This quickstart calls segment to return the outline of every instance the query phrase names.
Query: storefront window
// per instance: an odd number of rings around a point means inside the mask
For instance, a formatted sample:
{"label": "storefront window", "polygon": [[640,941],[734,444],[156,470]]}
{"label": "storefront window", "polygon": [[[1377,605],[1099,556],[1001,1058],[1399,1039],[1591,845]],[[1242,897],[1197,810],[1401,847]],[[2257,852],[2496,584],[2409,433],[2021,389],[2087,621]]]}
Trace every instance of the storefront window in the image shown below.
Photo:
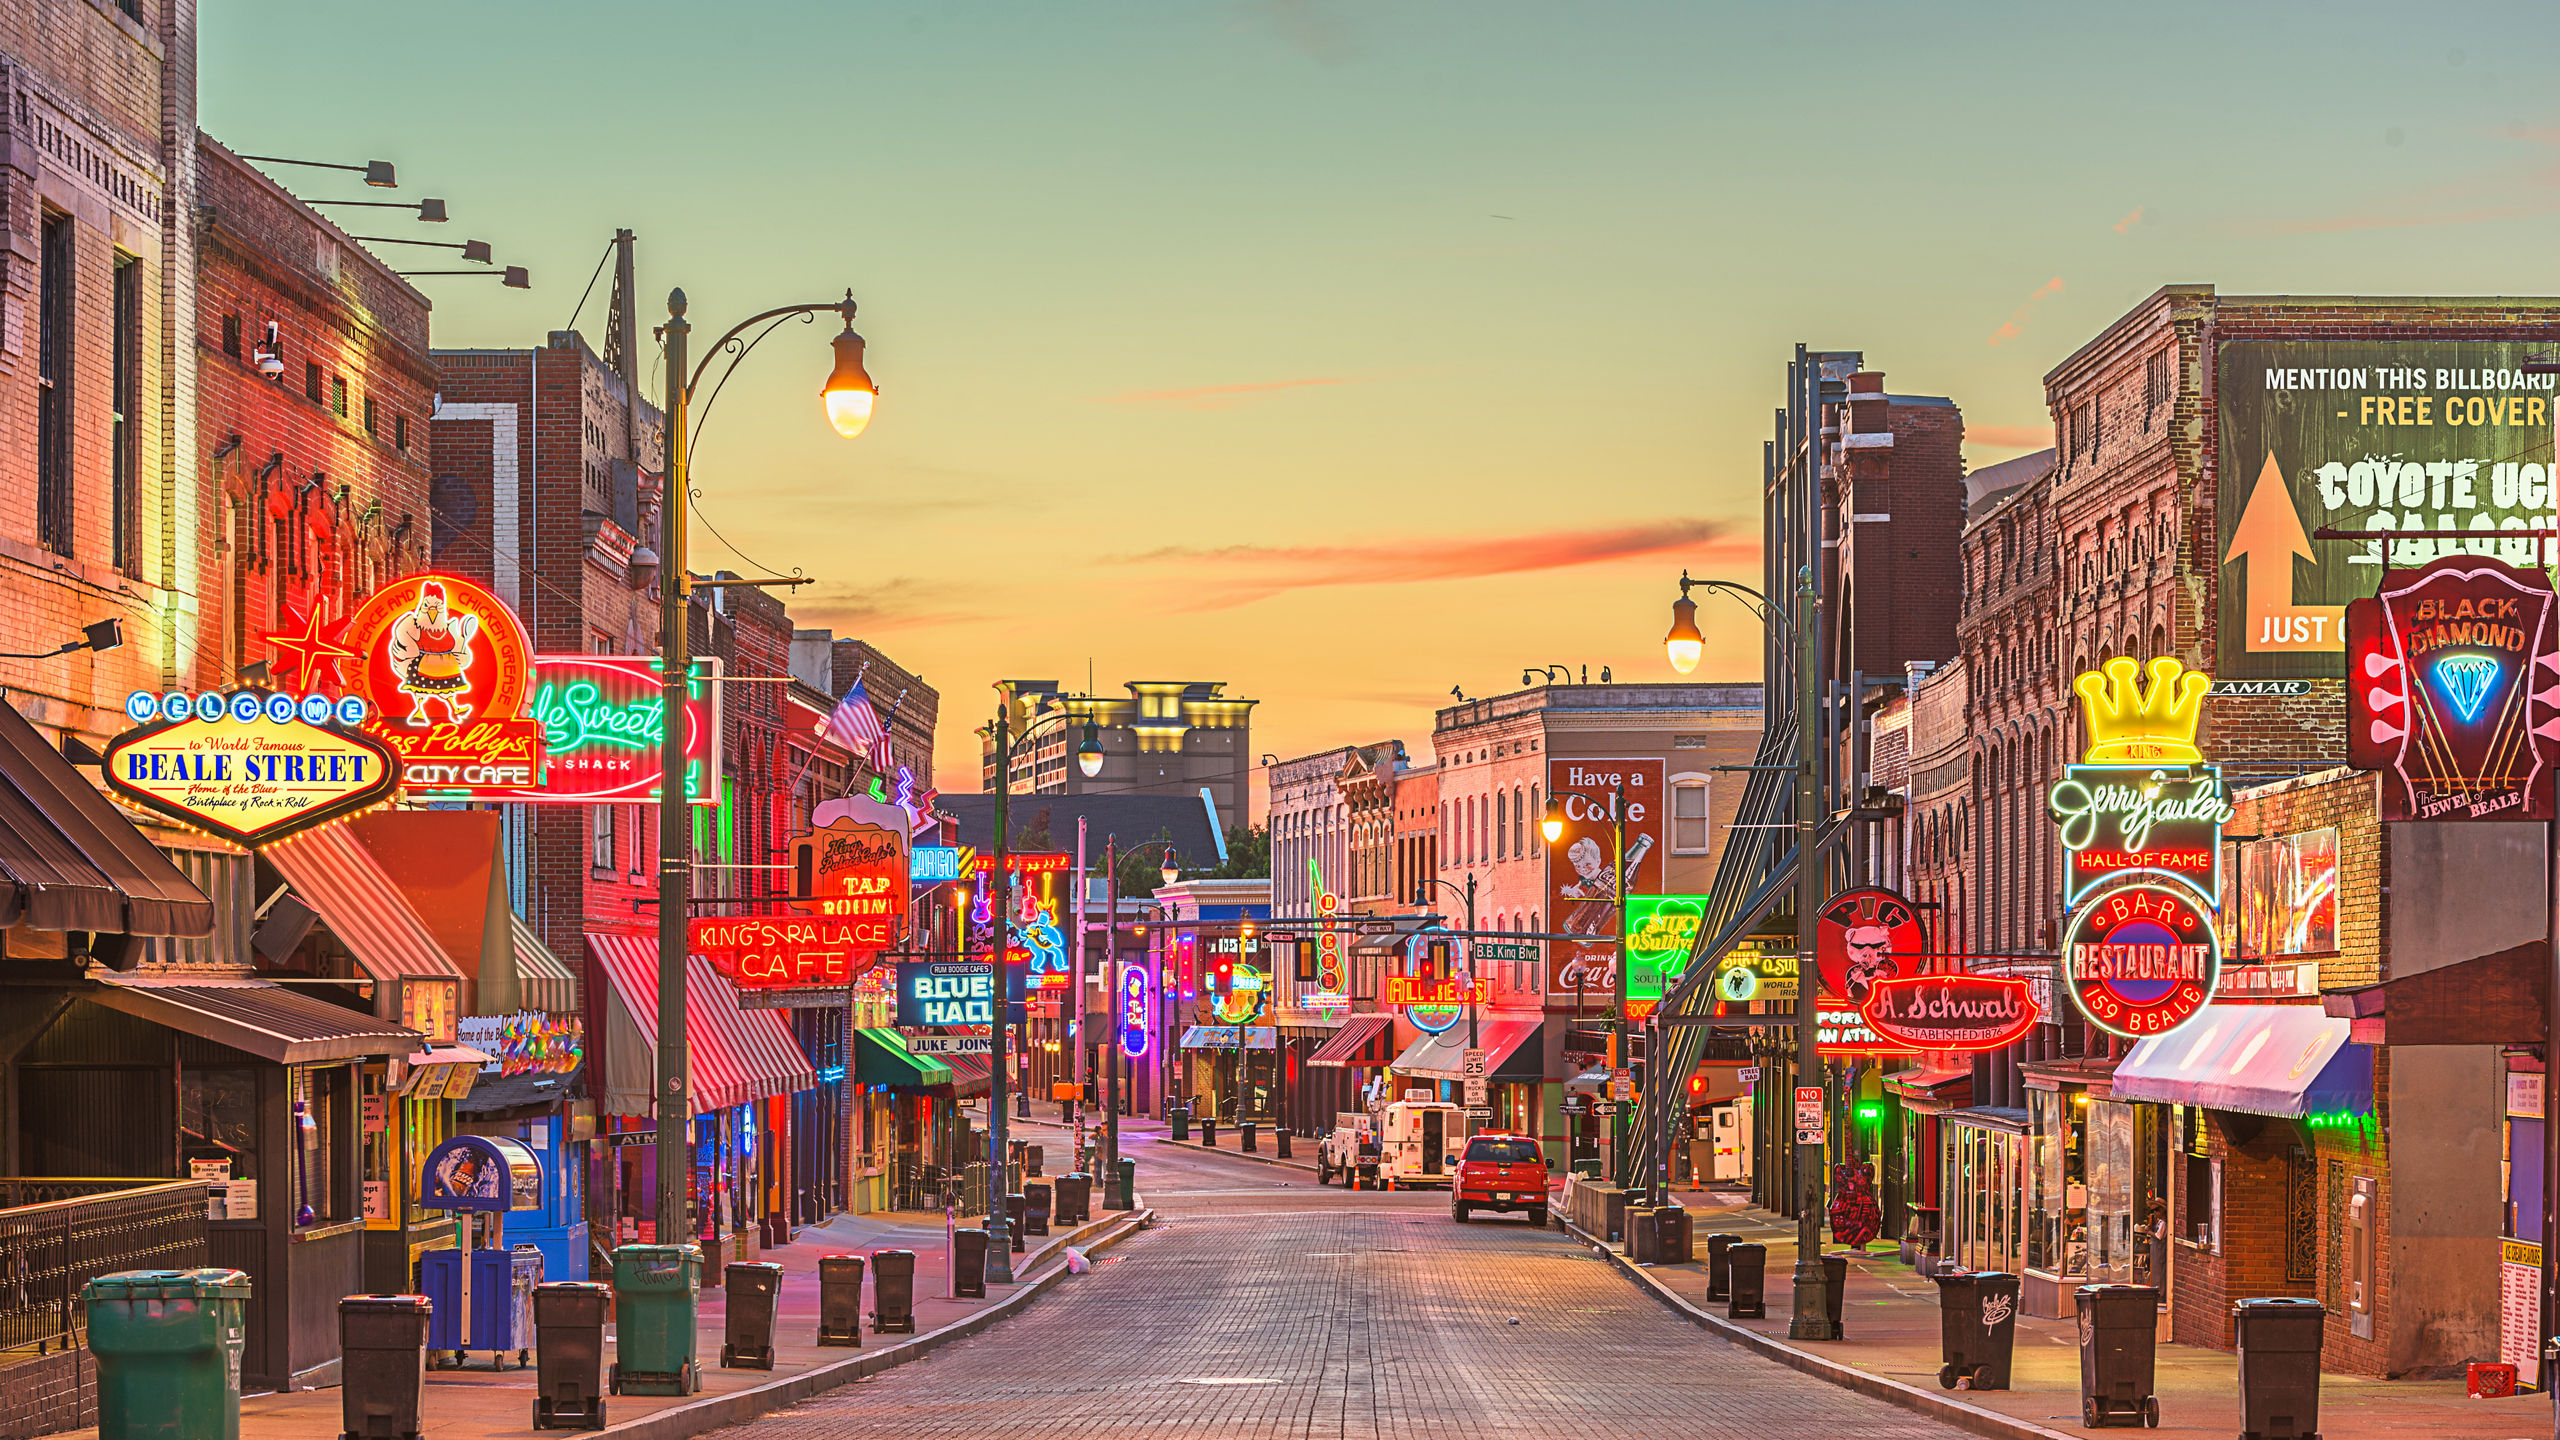
{"label": "storefront window", "polygon": [[208,1179],[246,1181],[248,1186],[232,1188],[225,1218],[258,1219],[256,1187],[265,1180],[258,1162],[256,1138],[258,1072],[250,1068],[185,1067],[181,1087],[182,1154],[192,1173]]}
{"label": "storefront window", "polygon": [[2086,1107],[2086,1205],[2089,1276],[2099,1283],[2135,1283],[2138,1269],[2148,1270],[2147,1245],[2137,1247],[2137,1192],[2135,1168],[2135,1109],[2129,1104],[2097,1100]]}
{"label": "storefront window", "polygon": [[2026,1159],[2024,1137],[2011,1132],[1958,1123],[1944,1125],[1951,1162],[1948,1178],[1956,1188],[1947,1199],[1945,1257],[1966,1269],[2016,1271],[2021,1257]]}
{"label": "storefront window", "polygon": [[341,1065],[326,1067],[296,1066],[288,1070],[292,1175],[289,1201],[297,1224],[326,1224],[350,1218],[342,1213],[340,1171],[342,1157],[337,1138],[337,1123],[346,1105],[348,1068]]}
{"label": "storefront window", "polygon": [[419,1186],[425,1159],[448,1136],[449,1103],[441,1100],[400,1100],[406,1113],[403,1190],[408,1223],[414,1225],[444,1218],[441,1212],[428,1212],[418,1204]]}
{"label": "storefront window", "polygon": [[2038,1270],[2067,1279],[2087,1279],[2090,1275],[2088,1135],[2089,1102],[2086,1090],[2053,1091],[2037,1089],[2028,1092],[2033,1162],[2029,1203],[2030,1243],[2027,1263]]}

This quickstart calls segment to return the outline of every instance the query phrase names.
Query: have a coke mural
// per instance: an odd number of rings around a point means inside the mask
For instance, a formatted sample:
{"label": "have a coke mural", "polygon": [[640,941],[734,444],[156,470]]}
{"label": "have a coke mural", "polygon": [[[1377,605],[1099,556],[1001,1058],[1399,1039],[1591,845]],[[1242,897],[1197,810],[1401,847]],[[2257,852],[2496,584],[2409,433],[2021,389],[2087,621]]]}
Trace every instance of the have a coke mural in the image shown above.
{"label": "have a coke mural", "polygon": [[[1562,810],[1563,827],[1556,840],[1545,845],[1547,930],[1578,937],[1546,944],[1548,1005],[1571,1010],[1578,999],[1593,1006],[1615,1006],[1618,940],[1622,923],[1617,898],[1662,891],[1666,768],[1662,758],[1550,758],[1547,765],[1548,794]],[[1611,805],[1623,794],[1624,854],[1619,856]],[[1535,835],[1539,806],[1524,811]]]}

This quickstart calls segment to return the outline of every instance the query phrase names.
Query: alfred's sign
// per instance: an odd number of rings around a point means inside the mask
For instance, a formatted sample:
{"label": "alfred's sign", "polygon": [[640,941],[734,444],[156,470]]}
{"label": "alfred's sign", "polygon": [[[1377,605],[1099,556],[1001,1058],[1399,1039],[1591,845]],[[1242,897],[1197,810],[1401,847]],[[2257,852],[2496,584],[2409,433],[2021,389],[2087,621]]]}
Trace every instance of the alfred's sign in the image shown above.
{"label": "alfred's sign", "polygon": [[2122,885],[2100,893],[2073,914],[2065,932],[2062,957],[2065,984],[2076,1006],[2094,1024],[2122,1037],[2143,1038],[2171,1031],[2194,1016],[2213,997],[2219,981],[2220,951],[2211,916],[2185,887],[2147,881]]}
{"label": "alfred's sign", "polygon": [[2423,569],[2386,571],[2375,597],[2347,605],[2347,752],[2350,765],[2381,772],[2384,820],[2549,819],[2553,814],[2553,768],[2560,755],[2560,697],[2560,633],[2551,581],[2543,572],[2467,556],[2434,561]]}
{"label": "alfred's sign", "polygon": [[1872,985],[1860,1013],[1879,1036],[1923,1051],[1984,1051],[2000,1049],[2025,1035],[2036,1022],[2039,1013],[2026,980],[1985,975],[1941,974],[1888,979]]}

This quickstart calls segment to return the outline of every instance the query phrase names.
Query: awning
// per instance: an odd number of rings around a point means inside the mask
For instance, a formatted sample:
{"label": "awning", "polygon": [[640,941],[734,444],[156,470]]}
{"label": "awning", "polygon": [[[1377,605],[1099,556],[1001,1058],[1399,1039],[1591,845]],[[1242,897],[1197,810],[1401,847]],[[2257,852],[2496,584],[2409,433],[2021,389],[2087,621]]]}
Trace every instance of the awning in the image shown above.
{"label": "awning", "polygon": [[1380,1066],[1389,1063],[1392,1026],[1392,1017],[1384,1014],[1363,1013],[1350,1016],[1306,1059],[1308,1065],[1346,1068]]}
{"label": "awning", "polygon": [[986,1093],[991,1089],[991,1056],[984,1054],[954,1054],[940,1058],[952,1072],[955,1098],[965,1098]]}
{"label": "awning", "polygon": [[[1525,1042],[1541,1033],[1542,1020],[1497,1018],[1479,1021],[1478,1034],[1481,1046],[1487,1053],[1487,1080],[1507,1082],[1543,1079],[1543,1056],[1534,1049],[1524,1049]],[[1434,1079],[1459,1080],[1468,1037],[1463,1021],[1435,1035],[1426,1035],[1407,1048],[1389,1067],[1398,1075]]]}
{"label": "awning", "polygon": [[468,997],[458,992],[465,975],[432,934],[400,889],[348,828],[330,825],[306,831],[265,847],[261,852],[313,909],[366,973],[389,993],[377,993],[377,1004],[394,1014],[400,1001],[398,985],[404,979],[450,979],[456,983],[456,1013],[468,1013]]}
{"label": "awning", "polygon": [[458,1113],[469,1115],[493,1114],[522,1109],[554,1107],[578,1092],[579,1072],[566,1073],[527,1073],[508,1075],[492,1072],[482,1072],[468,1095],[458,1106]]}
{"label": "awning", "polygon": [[[815,1082],[781,1011],[742,1011],[734,989],[704,957],[686,957],[686,1035],[689,1060],[688,1092],[691,1109],[697,1114],[812,1087]],[[606,1068],[610,1092],[599,1100],[606,1113],[646,1114],[655,1087],[657,1028],[657,947],[655,937],[590,933],[586,937],[591,960],[605,973],[618,1014],[608,1019]]]}
{"label": "awning", "polygon": [[1567,1094],[1578,1093],[1596,1095],[1604,1094],[1607,1090],[1612,1076],[1607,1067],[1597,1067],[1585,1070],[1566,1079],[1562,1085]]}
{"label": "awning", "polygon": [[580,1009],[577,978],[548,949],[520,915],[512,917],[512,934],[522,1006],[560,1014],[576,1014]]}
{"label": "awning", "polygon": [[[1414,935],[1422,932],[1432,923],[1416,918],[1401,918],[1395,919],[1393,930],[1365,935],[1355,941],[1352,948],[1355,955],[1383,956],[1399,956],[1403,954],[1405,945]],[[1453,948],[1457,942],[1453,939]]]}
{"label": "awning", "polygon": [[1249,1051],[1268,1051],[1276,1048],[1276,1028],[1264,1026],[1191,1025],[1184,1033],[1181,1044],[1182,1049],[1233,1050],[1237,1048],[1239,1029],[1243,1032],[1245,1048]]}
{"label": "awning", "polygon": [[2545,1041],[2552,955],[2547,941],[2538,939],[2483,956],[2361,988],[2323,993],[2323,1005],[2329,1017],[2353,1021],[2351,1037],[2359,1043],[2398,1045],[2495,1044],[2538,1045]]}
{"label": "awning", "polygon": [[1948,1068],[1923,1066],[1892,1073],[1880,1077],[1884,1088],[1908,1098],[1962,1105],[1969,1102],[1972,1073],[1970,1068]]}
{"label": "awning", "polygon": [[209,935],[215,922],[212,902],[11,706],[0,704],[0,925],[25,924],[41,929],[190,937]]}
{"label": "awning", "polygon": [[93,971],[101,986],[85,996],[105,1007],[280,1064],[304,1064],[365,1057],[411,1055],[423,1040],[416,1032],[313,995],[255,978],[187,977],[183,979]]}
{"label": "awning", "polygon": [[858,1040],[855,1057],[854,1078],[864,1085],[898,1088],[919,1088],[953,1083],[955,1073],[935,1057],[918,1056],[907,1049],[904,1037],[893,1029],[863,1028],[854,1032]]}
{"label": "awning", "polygon": [[2190,1105],[2286,1118],[2317,1114],[2373,1114],[2373,1048],[2350,1043],[2350,1021],[2330,1017],[2311,1005],[2209,1004],[2176,1032],[2140,1040],[2113,1073],[2114,1098]]}
{"label": "awning", "polygon": [[476,1069],[495,1063],[495,1058],[471,1047],[457,1044],[431,1044],[407,1057],[407,1063],[413,1067],[468,1063]]}

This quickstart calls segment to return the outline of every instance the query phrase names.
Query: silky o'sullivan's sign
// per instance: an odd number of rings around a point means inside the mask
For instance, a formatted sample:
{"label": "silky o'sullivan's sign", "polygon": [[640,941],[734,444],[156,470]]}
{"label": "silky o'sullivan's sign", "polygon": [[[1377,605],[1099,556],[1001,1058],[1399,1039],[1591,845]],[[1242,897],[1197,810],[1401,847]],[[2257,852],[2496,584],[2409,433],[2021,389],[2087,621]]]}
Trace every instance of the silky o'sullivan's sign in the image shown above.
{"label": "silky o'sullivan's sign", "polygon": [[238,845],[254,849],[318,824],[372,807],[390,798],[400,782],[400,761],[394,753],[356,728],[367,716],[362,700],[243,691],[194,695],[137,693],[128,699],[128,715],[145,722],[110,741],[101,772],[112,790],[140,805]]}

